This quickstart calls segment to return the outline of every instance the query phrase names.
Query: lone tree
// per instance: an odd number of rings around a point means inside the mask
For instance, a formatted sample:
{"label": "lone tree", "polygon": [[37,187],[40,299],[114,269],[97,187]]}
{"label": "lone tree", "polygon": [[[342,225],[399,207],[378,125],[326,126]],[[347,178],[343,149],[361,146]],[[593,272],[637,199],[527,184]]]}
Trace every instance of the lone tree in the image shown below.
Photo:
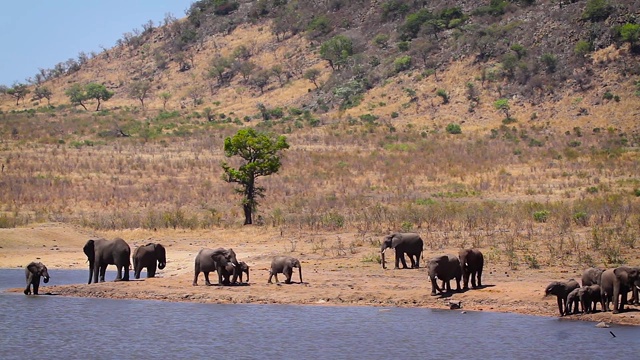
{"label": "lone tree", "polygon": [[12,87],[5,90],[5,93],[16,98],[16,105],[18,105],[20,100],[24,100],[27,95],[30,91],[27,87],[27,85],[19,83],[15,83]]}
{"label": "lone tree", "polygon": [[101,101],[108,101],[114,94],[114,92],[110,91],[103,85],[95,83],[90,83],[84,86],[78,84],[74,84],[64,92],[69,97],[72,104],[82,106],[86,111],[87,109],[85,103],[88,100],[94,99],[98,101],[96,111],[100,110]]}
{"label": "lone tree", "polygon": [[145,107],[144,101],[148,96],[151,89],[151,82],[146,80],[140,80],[138,81],[134,81],[130,86],[129,92],[129,96],[138,100],[141,102],[141,106],[144,111]]}
{"label": "lone tree", "polygon": [[257,131],[251,128],[240,129],[233,137],[227,137],[224,142],[224,149],[226,157],[239,156],[244,160],[242,165],[237,169],[222,161],[221,165],[224,171],[223,179],[230,183],[238,183],[240,186],[234,190],[243,196],[242,202],[245,218],[245,225],[252,224],[252,215],[258,206],[257,197],[263,197],[265,188],[256,186],[256,181],[258,177],[270,175],[277,172],[281,165],[279,151],[290,147],[283,135],[275,137],[270,134]]}

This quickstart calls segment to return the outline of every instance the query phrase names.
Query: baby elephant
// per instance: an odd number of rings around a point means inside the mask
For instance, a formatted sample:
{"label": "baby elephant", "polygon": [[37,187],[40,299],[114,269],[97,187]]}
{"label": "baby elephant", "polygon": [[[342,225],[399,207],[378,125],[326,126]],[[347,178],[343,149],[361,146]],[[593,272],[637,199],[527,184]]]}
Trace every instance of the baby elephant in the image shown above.
{"label": "baby elephant", "polygon": [[285,283],[290,285],[293,271],[293,268],[297,267],[299,269],[299,273],[300,283],[303,282],[302,278],[302,274],[301,265],[298,259],[292,257],[286,256],[277,256],[272,260],[269,278],[267,283],[272,283],[271,279],[275,276],[276,283],[278,282],[277,275],[279,273],[283,273],[286,278]]}
{"label": "baby elephant", "polygon": [[567,304],[565,313],[566,315],[575,314],[580,312],[579,308],[580,300],[579,294],[581,290],[581,288],[576,288],[569,293],[567,297]]}
{"label": "baby elephant", "polygon": [[234,269],[238,271],[238,279],[236,279],[236,284],[239,278],[239,283],[243,283],[243,273],[246,273],[246,282],[249,283],[249,266],[245,262],[241,261],[236,267],[232,263],[228,263],[223,269],[223,282],[233,284],[233,280],[232,277],[234,273]]}
{"label": "baby elephant", "polygon": [[580,287],[577,281],[570,279],[566,281],[555,281],[551,283],[546,287],[545,292],[545,296],[554,295],[557,297],[557,302],[560,316],[568,315],[567,310],[567,299],[569,294],[575,289]]}
{"label": "baby elephant", "polygon": [[598,303],[601,303],[601,289],[599,284],[595,284],[588,286],[584,286],[580,289],[578,294],[583,312],[586,313],[592,313],[596,311],[596,307]]}
{"label": "baby elephant", "polygon": [[39,262],[31,262],[25,270],[26,280],[26,287],[24,291],[25,296],[31,294],[31,286],[33,286],[33,294],[38,296],[38,291],[40,283],[40,278],[43,277],[44,279],[44,283],[48,283],[50,279],[47,268],[43,263]]}

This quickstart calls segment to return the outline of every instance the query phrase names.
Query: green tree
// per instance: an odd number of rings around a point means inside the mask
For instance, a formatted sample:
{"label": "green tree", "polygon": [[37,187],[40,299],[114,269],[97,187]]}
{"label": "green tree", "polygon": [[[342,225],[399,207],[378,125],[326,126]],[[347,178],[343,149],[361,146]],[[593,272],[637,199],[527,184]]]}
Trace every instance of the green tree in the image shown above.
{"label": "green tree", "polygon": [[129,96],[136,99],[140,101],[142,109],[145,109],[144,100],[148,95],[151,88],[151,82],[147,80],[138,80],[140,81],[135,81],[131,84],[129,92]]}
{"label": "green tree", "polygon": [[317,90],[318,86],[317,81],[320,75],[320,70],[313,68],[309,68],[311,69],[306,70],[303,76],[306,79],[313,83]]}
{"label": "green tree", "polygon": [[338,35],[326,41],[320,46],[320,54],[321,58],[328,61],[331,68],[339,70],[344,63],[353,53],[353,45],[351,39],[343,35]]}
{"label": "green tree", "polygon": [[210,65],[208,72],[210,77],[216,77],[221,85],[225,83],[225,79],[224,75],[227,70],[231,65],[231,61],[227,58],[223,56],[218,55],[211,60]]}
{"label": "green tree", "polygon": [[221,165],[224,172],[223,177],[226,182],[239,184],[235,191],[243,196],[242,203],[245,218],[245,225],[252,224],[252,216],[258,205],[257,198],[264,196],[265,188],[256,186],[257,177],[267,176],[279,171],[281,163],[279,151],[290,148],[285,136],[274,136],[270,134],[257,131],[251,128],[240,129],[233,137],[227,137],[224,142],[224,149],[226,157],[238,156],[243,159],[242,164],[237,169],[222,161]]}
{"label": "green tree", "polygon": [[269,83],[270,76],[271,74],[269,70],[259,70],[252,78],[252,83],[257,87],[258,87],[262,95],[264,92],[264,87],[268,85]]}
{"label": "green tree", "polygon": [[501,99],[497,100],[494,102],[494,106],[496,109],[504,112],[507,119],[511,118],[509,112],[510,108],[508,99],[504,98]]}
{"label": "green tree", "polygon": [[166,105],[172,95],[170,92],[163,92],[159,94],[159,96],[163,103],[163,111],[166,111]]}
{"label": "green tree", "polygon": [[24,100],[24,99],[30,92],[30,91],[27,87],[27,85],[19,83],[15,83],[11,88],[6,89],[5,93],[16,98],[16,105],[18,105],[20,100]]}
{"label": "green tree", "polygon": [[626,23],[620,27],[619,33],[623,41],[629,42],[632,48],[636,47],[640,44],[639,39],[640,41],[640,24]]}
{"label": "green tree", "polygon": [[88,100],[85,89],[82,85],[76,83],[66,90],[65,93],[69,98],[73,106],[81,105],[86,111],[88,109],[84,103]]}
{"label": "green tree", "polygon": [[50,105],[50,99],[52,95],[52,91],[47,87],[43,86],[37,86],[35,89],[34,93],[34,97],[36,100],[47,99],[47,104]]}
{"label": "green tree", "polygon": [[100,107],[102,101],[108,101],[114,94],[114,92],[108,90],[104,85],[96,83],[90,83],[85,86],[85,91],[87,99],[93,99],[97,100],[97,104],[96,111],[99,111]]}
{"label": "green tree", "polygon": [[606,20],[613,11],[613,7],[608,0],[588,0],[586,4],[585,9],[582,15],[582,19],[589,20],[595,22]]}

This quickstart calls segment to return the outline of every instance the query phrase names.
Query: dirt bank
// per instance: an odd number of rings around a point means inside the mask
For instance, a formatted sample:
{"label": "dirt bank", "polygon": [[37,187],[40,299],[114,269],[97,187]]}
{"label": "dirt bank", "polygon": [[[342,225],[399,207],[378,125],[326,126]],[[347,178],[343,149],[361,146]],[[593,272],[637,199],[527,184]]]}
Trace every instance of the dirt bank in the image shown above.
{"label": "dirt bank", "polygon": [[[258,227],[210,231],[173,231],[157,232],[137,230],[95,234],[85,229],[59,224],[45,224],[37,226],[14,229],[0,229],[0,268],[22,267],[35,260],[41,261],[47,265],[53,280],[40,290],[66,296],[220,303],[297,304],[348,305],[448,308],[450,300],[461,301],[464,310],[507,312],[543,316],[557,316],[556,299],[543,297],[544,289],[550,281],[571,278],[579,279],[582,269],[576,268],[511,269],[497,259],[487,262],[483,278],[484,288],[453,294],[449,297],[430,296],[430,286],[425,269],[411,270],[383,270],[378,262],[367,260],[375,257],[379,249],[374,242],[382,236],[364,236],[352,233],[290,234]],[[151,242],[159,242],[166,246],[168,262],[157,278],[126,282],[110,282],[87,285],[55,285],[55,271],[61,269],[84,269],[88,266],[81,248],[89,237],[123,237],[133,248]],[[205,286],[203,276],[198,279],[199,286],[193,286],[193,261],[196,254],[203,247],[232,247],[240,259],[251,266],[250,285],[229,287]],[[276,254],[288,254],[302,260],[304,284],[267,284],[269,260]],[[632,306],[630,311],[620,314],[602,313],[569,316],[574,319],[633,325],[640,325],[640,312]],[[425,257],[448,253],[456,253],[457,249],[446,249],[435,252],[427,250]],[[23,289],[9,289],[17,293]],[[218,279],[214,272],[212,280]]]}

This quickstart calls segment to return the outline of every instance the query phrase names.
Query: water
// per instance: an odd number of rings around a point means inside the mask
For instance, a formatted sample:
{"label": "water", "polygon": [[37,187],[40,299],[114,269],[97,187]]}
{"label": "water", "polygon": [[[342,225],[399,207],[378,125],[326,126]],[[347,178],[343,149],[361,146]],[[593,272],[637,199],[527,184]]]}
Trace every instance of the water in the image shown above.
{"label": "water", "polygon": [[[37,296],[0,292],[0,359],[18,359],[46,357],[56,359],[126,359],[159,357],[170,358],[210,358],[224,356],[240,359],[389,359],[477,358],[498,359],[544,359],[577,356],[588,359],[609,358],[615,352],[617,358],[636,358],[640,348],[640,327],[614,326],[608,329],[595,328],[594,323],[510,314],[429,310],[418,308],[395,308],[171,303],[155,301],[94,299],[53,296]],[[88,271],[52,270],[50,283],[39,289],[45,294],[49,285],[86,283]],[[4,270],[0,271],[0,288],[23,287],[24,270]]]}

